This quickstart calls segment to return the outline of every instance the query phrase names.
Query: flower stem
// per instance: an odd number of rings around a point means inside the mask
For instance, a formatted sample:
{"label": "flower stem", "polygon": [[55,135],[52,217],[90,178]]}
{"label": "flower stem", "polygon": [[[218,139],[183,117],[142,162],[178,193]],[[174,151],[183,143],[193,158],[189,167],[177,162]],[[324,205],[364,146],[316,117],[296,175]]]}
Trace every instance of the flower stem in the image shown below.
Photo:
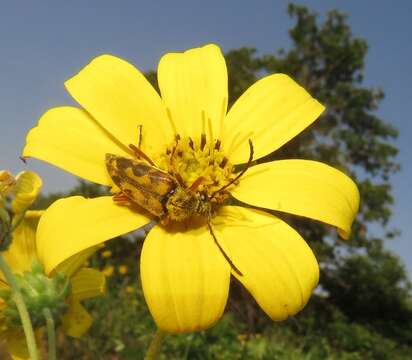
{"label": "flower stem", "polygon": [[53,317],[51,312],[49,308],[44,308],[43,310],[43,314],[46,320],[47,331],[48,335],[48,359],[51,360],[56,360],[56,340],[55,325]]}
{"label": "flower stem", "polygon": [[1,253],[0,254],[0,269],[3,273],[9,286],[11,287],[13,294],[13,299],[19,312],[22,324],[26,338],[27,347],[30,355],[31,360],[39,360],[39,357],[36,342],[32,325],[28,311],[16,280],[9,266]]}
{"label": "flower stem", "polygon": [[144,360],[157,360],[160,354],[161,346],[166,335],[167,334],[162,331],[158,329],[157,330],[155,334],[154,334],[146,354]]}

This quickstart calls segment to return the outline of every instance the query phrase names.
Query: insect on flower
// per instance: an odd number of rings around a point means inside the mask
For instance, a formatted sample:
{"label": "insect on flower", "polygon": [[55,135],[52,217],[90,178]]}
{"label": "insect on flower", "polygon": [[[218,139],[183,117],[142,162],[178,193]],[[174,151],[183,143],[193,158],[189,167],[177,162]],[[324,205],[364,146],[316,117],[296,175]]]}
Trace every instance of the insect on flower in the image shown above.
{"label": "insect on flower", "polygon": [[[207,191],[199,191],[200,185],[206,180],[204,176],[199,176],[188,186],[174,166],[167,172],[159,168],[140,148],[142,126],[140,125],[139,143],[137,147],[132,144],[128,147],[134,152],[136,159],[128,158],[107,153],[105,158],[107,170],[111,178],[119,190],[112,199],[119,205],[137,204],[157,217],[163,225],[168,225],[171,221],[184,222],[195,216],[205,219],[215,243],[234,271],[242,277],[242,274],[222,248],[215,235],[211,223],[211,218],[218,207],[223,204],[230,195],[227,190],[231,185],[236,183],[245,173],[253,161],[253,144],[249,139],[250,155],[245,167],[225,184],[209,195]],[[174,164],[175,155],[182,157],[183,152],[177,152],[178,145],[181,140],[180,136],[176,136],[176,144],[170,152],[169,164]],[[202,133],[200,145],[200,151],[204,150],[206,143],[206,136]],[[219,140],[215,140],[213,150],[219,150]],[[227,165],[227,159],[223,158],[219,165],[221,167]],[[189,139],[192,150],[194,150],[194,140]]]}
{"label": "insect on flower", "polygon": [[232,275],[249,291],[263,310],[274,320],[283,320],[301,310],[307,302],[319,279],[319,269],[315,256],[300,234],[269,210],[310,218],[336,227],[341,237],[348,238],[359,203],[359,194],[355,184],[343,173],[325,164],[310,160],[288,159],[255,164],[255,160],[262,159],[288,142],[316,120],[325,108],[287,74],[274,74],[265,76],[249,87],[229,108],[228,77],[224,56],[216,45],[211,44],[179,53],[168,53],[161,58],[158,68],[159,94],[136,67],[113,55],[102,55],[93,60],[66,83],[66,87],[80,107],[64,106],[48,110],[28,135],[23,155],[49,162],[85,179],[111,188],[112,196],[102,196],[90,199],[76,196],[55,201],[44,216],[59,221],[58,243],[48,241],[45,230],[40,232],[38,247],[56,256],[44,267],[51,269],[64,258],[92,249],[105,241],[145,226],[157,217],[159,226],[150,227],[143,244],[140,259],[140,272],[143,292],[150,311],[160,329],[171,333],[194,331],[209,328],[222,316],[228,296],[230,281]]}

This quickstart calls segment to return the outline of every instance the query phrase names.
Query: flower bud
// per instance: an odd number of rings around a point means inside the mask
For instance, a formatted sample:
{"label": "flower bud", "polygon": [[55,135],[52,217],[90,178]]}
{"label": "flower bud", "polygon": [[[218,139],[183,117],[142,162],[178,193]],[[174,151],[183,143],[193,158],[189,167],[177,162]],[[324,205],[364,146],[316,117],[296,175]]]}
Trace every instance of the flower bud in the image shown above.
{"label": "flower bud", "polygon": [[[42,265],[36,259],[32,265],[32,271],[21,274],[15,274],[16,279],[31,318],[34,327],[37,328],[45,325],[45,320],[42,309],[48,308],[51,312],[56,324],[60,323],[62,317],[68,308],[67,300],[71,293],[71,285],[69,280],[63,273],[58,273],[51,277],[46,276]],[[21,326],[19,315],[11,293],[11,289],[1,289],[0,296],[6,304],[4,312],[6,323],[9,327],[15,328]]]}
{"label": "flower bud", "polygon": [[12,174],[9,171],[5,170],[0,170],[0,197],[3,197],[12,191],[16,183],[16,181]]}

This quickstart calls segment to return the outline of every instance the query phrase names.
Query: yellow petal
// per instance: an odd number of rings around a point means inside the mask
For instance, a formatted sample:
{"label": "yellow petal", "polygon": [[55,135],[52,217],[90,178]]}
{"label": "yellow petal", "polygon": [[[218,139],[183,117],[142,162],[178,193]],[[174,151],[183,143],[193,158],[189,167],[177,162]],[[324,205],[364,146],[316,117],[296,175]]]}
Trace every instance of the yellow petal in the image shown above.
{"label": "yellow petal", "polygon": [[[198,48],[193,49],[180,53],[169,53],[161,58],[158,68],[158,80],[162,97],[169,110],[177,131],[181,135],[191,136],[199,138],[204,129],[208,132],[208,119],[210,119],[215,138],[219,135],[221,123],[226,111],[228,92],[228,84],[225,60],[219,48],[215,45],[211,44]],[[201,119],[205,117],[205,125]]]}
{"label": "yellow petal", "polygon": [[230,268],[214,243],[209,233],[205,227],[183,231],[166,231],[159,226],[155,226],[149,233],[144,243],[141,258],[141,276],[144,295],[150,311],[158,327],[165,331],[173,333],[194,331],[208,328],[214,324],[222,315],[227,300],[230,275]]}
{"label": "yellow petal", "polygon": [[111,185],[112,183],[107,173],[105,162],[105,153],[111,153],[123,156],[130,156],[123,146],[115,141],[112,136],[99,126],[93,118],[83,110],[78,108],[65,106],[67,107],[62,107],[54,108],[46,112],[41,118],[38,125],[29,132],[26,139],[26,144],[23,152],[23,156],[36,158],[50,163],[87,180],[104,185]]}
{"label": "yellow petal", "polygon": [[29,171],[23,171],[16,176],[16,183],[13,189],[15,196],[12,202],[12,209],[14,213],[21,213],[27,210],[32,204],[36,199],[41,189],[42,185],[42,181],[40,177],[35,172]]}
{"label": "yellow petal", "polygon": [[312,123],[323,112],[324,108],[319,102],[312,98],[308,92],[285,74],[275,74],[263,78],[251,86],[236,102],[230,110],[225,120],[224,133],[222,137],[222,143],[232,163],[245,163],[249,156],[248,138],[252,139],[255,149],[255,159],[261,158],[279,148],[298,134]]}
{"label": "yellow petal", "polygon": [[85,309],[78,300],[72,299],[69,306],[69,310],[65,314],[62,319],[62,326],[65,333],[70,336],[77,338],[81,337],[90,327],[93,320],[89,313]]}
{"label": "yellow petal", "polygon": [[105,293],[105,287],[106,281],[105,277],[101,272],[91,268],[83,268],[70,279],[72,287],[72,296],[78,300],[81,300],[90,298],[100,296]]}
{"label": "yellow petal", "polygon": [[233,189],[232,196],[248,204],[264,208],[281,211],[318,220],[337,227],[340,235],[345,239],[349,237],[351,226],[359,206],[359,193],[356,185],[349,177],[332,167],[316,161],[300,160],[281,160],[255,166],[249,169],[238,186]]}
{"label": "yellow petal", "polygon": [[148,222],[148,218],[136,212],[127,207],[115,205],[111,197],[107,196],[92,199],[88,199],[78,196],[57,200],[46,210],[39,223],[37,234],[37,245],[39,258],[45,267],[46,272],[49,273],[60,264],[72,256],[107,240],[124,234],[134,230],[142,226]]}
{"label": "yellow petal", "polygon": [[103,55],[96,58],[85,67],[76,75],[65,83],[67,89],[70,93],[98,122],[105,129],[126,146],[130,144],[137,144],[139,135],[138,126],[143,125],[142,149],[149,154],[159,153],[165,150],[165,144],[173,140],[173,134],[167,116],[165,108],[158,94],[139,70],[124,60],[110,55]]}
{"label": "yellow petal", "polygon": [[[37,257],[35,237],[36,235],[36,229],[42,212],[36,211],[28,211],[25,217],[13,233],[13,237],[12,242],[9,248],[3,255],[14,273],[20,273],[30,270],[33,260]],[[0,271],[0,279],[4,281],[3,275]]]}
{"label": "yellow petal", "polygon": [[5,335],[6,335],[5,340],[7,348],[11,355],[13,360],[28,360],[30,359],[26,342],[25,336],[23,330],[8,330]]}
{"label": "yellow petal", "polygon": [[101,246],[97,245],[96,246],[90,247],[70,257],[54,268],[53,272],[62,272],[68,277],[72,277],[72,275],[76,273],[85,263],[89,257],[93,255]]}
{"label": "yellow petal", "polygon": [[262,308],[273,320],[283,320],[295,314],[304,307],[318,282],[319,272],[317,262],[310,248],[297,232],[283,221],[267,213],[239,207],[224,207],[215,222],[215,234],[231,260],[243,275],[241,276],[232,271],[233,275],[246,287]]}

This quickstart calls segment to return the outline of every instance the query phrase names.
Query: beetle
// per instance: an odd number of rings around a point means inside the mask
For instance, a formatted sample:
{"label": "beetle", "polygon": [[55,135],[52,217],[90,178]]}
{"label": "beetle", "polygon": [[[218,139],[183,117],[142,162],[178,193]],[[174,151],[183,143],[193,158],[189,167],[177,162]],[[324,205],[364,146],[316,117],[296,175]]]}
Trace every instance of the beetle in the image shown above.
{"label": "beetle", "polygon": [[209,230],[220,251],[236,273],[242,275],[225,252],[217,240],[211,225],[211,218],[213,214],[215,205],[220,203],[212,201],[216,196],[238,180],[249,168],[253,159],[253,144],[249,139],[250,154],[247,164],[239,174],[209,196],[206,192],[196,191],[203,179],[200,175],[189,187],[185,187],[179,178],[159,168],[138,148],[133,145],[129,145],[138,159],[128,158],[108,153],[105,157],[106,168],[111,179],[120,191],[113,196],[113,200],[120,205],[137,204],[158,218],[163,226],[173,222],[182,222],[194,216],[199,216],[206,219]]}

